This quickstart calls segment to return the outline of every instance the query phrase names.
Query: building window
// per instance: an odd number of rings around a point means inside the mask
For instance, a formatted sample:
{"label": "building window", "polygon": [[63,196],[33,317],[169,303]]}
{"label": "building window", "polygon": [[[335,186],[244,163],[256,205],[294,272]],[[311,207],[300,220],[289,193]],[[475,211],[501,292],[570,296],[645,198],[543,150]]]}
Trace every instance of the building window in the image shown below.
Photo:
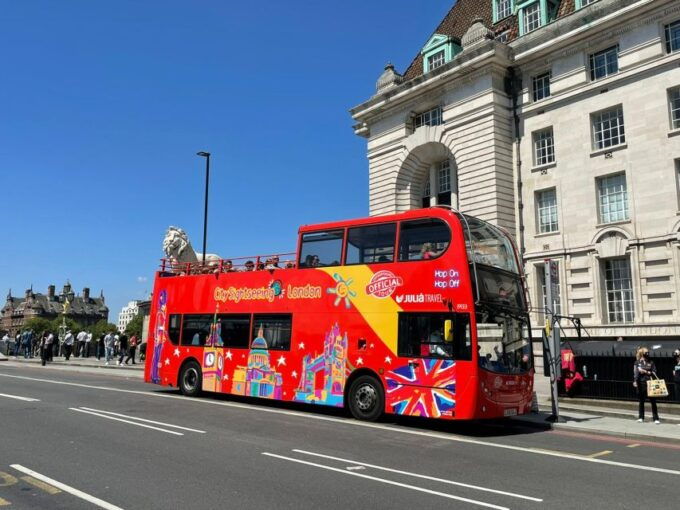
{"label": "building window", "polygon": [[451,205],[451,180],[450,163],[448,159],[447,159],[439,163],[437,170],[437,180],[438,186],[437,205]]}
{"label": "building window", "polygon": [[557,206],[556,191],[555,188],[538,192],[536,197],[538,221],[538,233],[545,233],[556,232],[558,229],[558,221]]}
{"label": "building window", "polygon": [[545,264],[536,265],[537,279],[540,284],[540,290],[541,294],[540,299],[545,312],[551,312],[558,315],[561,315],[561,290],[559,282],[559,270],[555,273],[556,279],[556,284],[553,288],[552,302],[550,305],[547,300],[547,296],[545,272]]}
{"label": "building window", "polygon": [[540,3],[538,1],[526,7],[522,10],[523,14],[522,19],[523,35],[537,29],[541,26],[541,10]]}
{"label": "building window", "polygon": [[579,9],[591,4],[595,3],[598,0],[576,0],[576,9]]}
{"label": "building window", "polygon": [[551,73],[547,72],[540,75],[533,77],[532,79],[533,101],[535,102],[541,100],[550,96],[550,83]]}
{"label": "building window", "polygon": [[599,52],[591,54],[589,57],[590,65],[590,77],[592,81],[601,79],[618,72],[618,53],[619,49],[618,45],[616,45]]}
{"label": "building window", "polygon": [[600,220],[601,223],[609,223],[628,220],[629,216],[628,210],[627,189],[625,174],[619,174],[598,179],[598,189]]}
{"label": "building window", "polygon": [[667,53],[671,53],[680,50],[680,20],[677,21],[665,26],[665,31],[666,49]]}
{"label": "building window", "polygon": [[613,259],[605,261],[605,279],[606,287],[608,316],[609,322],[615,323],[622,322],[632,322],[634,319],[634,307],[631,272],[629,259]]}
{"label": "building window", "polygon": [[678,201],[678,209],[680,212],[680,159],[676,159],[674,160],[675,166],[675,176],[676,186]]}
{"label": "building window", "polygon": [[554,143],[553,130],[552,127],[550,128],[533,133],[534,153],[534,166],[541,166],[555,162]]}
{"label": "building window", "polygon": [[442,124],[442,111],[441,107],[437,107],[422,113],[416,115],[414,119],[414,128],[417,129],[417,128],[425,125],[430,126],[436,126]]}
{"label": "building window", "polygon": [[505,30],[496,37],[496,41],[503,43],[507,43],[509,39],[510,32],[509,30]]}
{"label": "building window", "polygon": [[598,113],[593,116],[593,125],[594,149],[597,150],[619,145],[625,143],[625,134],[623,113],[621,105]]}
{"label": "building window", "polygon": [[504,19],[512,14],[512,0],[494,0],[494,8],[495,6],[494,15],[494,22]]}
{"label": "building window", "polygon": [[427,57],[428,66],[428,70],[430,71],[444,65],[445,61],[445,52],[446,51],[442,50]]}
{"label": "building window", "polygon": [[422,201],[422,206],[423,208],[430,207],[431,201],[431,190],[429,176],[429,172],[428,174],[424,185]]}
{"label": "building window", "polygon": [[676,87],[668,91],[670,112],[671,124],[671,129],[680,129],[680,87]]}

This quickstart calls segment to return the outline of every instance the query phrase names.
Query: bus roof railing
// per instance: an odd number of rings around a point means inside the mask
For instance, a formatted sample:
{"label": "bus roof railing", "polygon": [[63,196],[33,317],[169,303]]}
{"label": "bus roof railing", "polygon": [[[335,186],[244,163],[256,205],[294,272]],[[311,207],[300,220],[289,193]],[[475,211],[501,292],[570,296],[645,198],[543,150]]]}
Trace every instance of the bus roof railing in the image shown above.
{"label": "bus roof railing", "polygon": [[[216,274],[223,273],[278,269],[293,269],[297,267],[296,258],[296,252],[287,252],[265,255],[245,256],[229,258],[211,259],[206,259],[205,264],[200,261],[194,262],[180,262],[174,259],[166,258],[160,259],[160,271],[162,276],[179,276],[203,274]],[[274,259],[278,258],[278,261],[274,267]],[[247,269],[252,264],[252,269]]]}

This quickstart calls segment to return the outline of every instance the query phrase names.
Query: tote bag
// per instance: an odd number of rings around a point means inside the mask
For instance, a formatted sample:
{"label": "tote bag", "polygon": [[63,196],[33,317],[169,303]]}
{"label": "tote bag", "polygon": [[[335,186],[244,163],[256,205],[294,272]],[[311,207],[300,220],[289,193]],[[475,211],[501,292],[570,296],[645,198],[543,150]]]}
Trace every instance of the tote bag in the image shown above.
{"label": "tote bag", "polygon": [[668,397],[668,392],[665,380],[658,378],[654,373],[651,378],[647,382],[647,393],[649,397]]}

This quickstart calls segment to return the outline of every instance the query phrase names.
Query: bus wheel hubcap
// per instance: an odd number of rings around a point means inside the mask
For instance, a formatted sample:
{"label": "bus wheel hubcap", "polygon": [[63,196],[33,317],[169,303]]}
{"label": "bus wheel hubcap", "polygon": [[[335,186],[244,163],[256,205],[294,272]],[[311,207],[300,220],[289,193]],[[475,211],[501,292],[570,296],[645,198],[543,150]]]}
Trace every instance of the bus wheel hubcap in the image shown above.
{"label": "bus wheel hubcap", "polygon": [[366,384],[358,388],[355,399],[357,405],[359,409],[363,411],[367,411],[371,409],[375,404],[377,399],[377,395],[375,389],[370,385]]}
{"label": "bus wheel hubcap", "polygon": [[195,369],[191,368],[192,369],[187,370],[185,374],[184,381],[185,388],[190,389],[195,388],[198,380],[198,375]]}

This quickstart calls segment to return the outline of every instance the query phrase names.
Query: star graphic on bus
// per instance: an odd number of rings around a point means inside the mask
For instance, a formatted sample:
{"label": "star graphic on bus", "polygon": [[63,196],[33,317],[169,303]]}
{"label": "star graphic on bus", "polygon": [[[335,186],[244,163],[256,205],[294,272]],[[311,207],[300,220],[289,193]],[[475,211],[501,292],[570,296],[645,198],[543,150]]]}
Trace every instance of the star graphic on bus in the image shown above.
{"label": "star graphic on bus", "polygon": [[225,358],[231,360],[232,360],[233,356],[232,352],[229,349],[225,354]]}
{"label": "star graphic on bus", "polygon": [[291,374],[291,375],[293,378],[297,378],[298,375],[296,371],[294,369]]}
{"label": "star graphic on bus", "polygon": [[167,365],[170,365],[170,359],[168,358],[166,358],[164,362],[166,366]]}
{"label": "star graphic on bus", "polygon": [[179,348],[175,348],[174,353],[173,351],[174,356],[178,357],[180,356],[180,352]]}
{"label": "star graphic on bus", "polygon": [[327,288],[327,294],[334,294],[337,296],[334,302],[334,306],[338,306],[344,299],[346,309],[350,309],[351,299],[357,296],[356,292],[350,289],[350,287],[353,282],[352,278],[345,280],[342,276],[336,273],[332,276],[336,283],[335,288]]}
{"label": "star graphic on bus", "polygon": [[385,363],[390,364],[392,360],[390,356],[386,356],[385,359]]}
{"label": "star graphic on bus", "polygon": [[277,366],[286,365],[286,361],[284,356],[282,354],[277,360]]}
{"label": "star graphic on bus", "polygon": [[358,366],[363,364],[363,360],[360,356],[356,361],[356,365]]}
{"label": "star graphic on bus", "polygon": [[224,374],[223,379],[224,380],[226,381],[229,380],[229,376],[228,374]]}
{"label": "star graphic on bus", "polygon": [[301,341],[298,345],[299,350],[300,349],[304,349],[305,348],[305,344],[302,342]]}

